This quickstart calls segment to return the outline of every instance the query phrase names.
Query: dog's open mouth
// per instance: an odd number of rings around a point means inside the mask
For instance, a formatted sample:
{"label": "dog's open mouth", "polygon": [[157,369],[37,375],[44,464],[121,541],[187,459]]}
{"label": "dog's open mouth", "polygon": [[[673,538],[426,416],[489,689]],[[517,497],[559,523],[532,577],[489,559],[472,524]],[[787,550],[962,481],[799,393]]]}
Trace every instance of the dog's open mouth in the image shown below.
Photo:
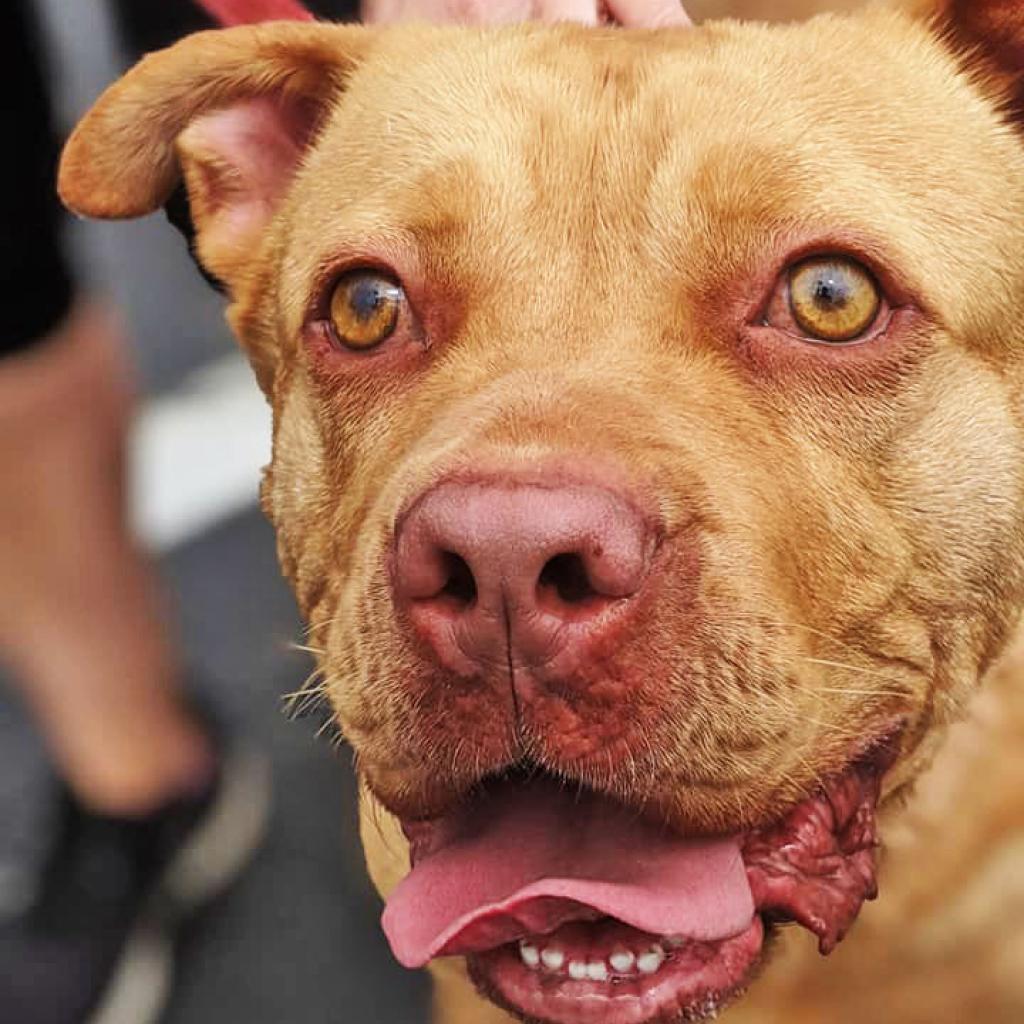
{"label": "dog's open mouth", "polygon": [[602,795],[570,789],[547,777],[497,782],[441,820],[407,826],[414,868],[390,898],[382,921],[395,955],[405,966],[420,967],[436,957],[466,955],[475,981],[494,1000],[531,1019],[559,1024],[646,1024],[701,1019],[741,991],[760,957],[766,922],[793,920],[816,934],[823,954],[839,943],[866,899],[875,897],[876,808],[881,778],[892,757],[875,752],[824,786],[769,828],[714,838],[685,838]]}

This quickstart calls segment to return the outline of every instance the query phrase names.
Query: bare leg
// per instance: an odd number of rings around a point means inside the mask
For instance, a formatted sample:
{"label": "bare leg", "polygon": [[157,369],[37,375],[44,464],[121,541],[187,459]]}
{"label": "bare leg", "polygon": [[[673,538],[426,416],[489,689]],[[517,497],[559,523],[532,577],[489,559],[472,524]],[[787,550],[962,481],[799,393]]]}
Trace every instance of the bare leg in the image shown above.
{"label": "bare leg", "polygon": [[82,307],[47,341],[0,361],[0,656],[10,667],[67,782],[82,801],[97,811],[117,815],[145,814],[172,797],[203,786],[211,777],[213,758],[205,736],[182,707],[173,689],[178,670],[168,646],[153,578],[127,532],[123,504],[123,450],[131,401],[116,322],[94,308]]}

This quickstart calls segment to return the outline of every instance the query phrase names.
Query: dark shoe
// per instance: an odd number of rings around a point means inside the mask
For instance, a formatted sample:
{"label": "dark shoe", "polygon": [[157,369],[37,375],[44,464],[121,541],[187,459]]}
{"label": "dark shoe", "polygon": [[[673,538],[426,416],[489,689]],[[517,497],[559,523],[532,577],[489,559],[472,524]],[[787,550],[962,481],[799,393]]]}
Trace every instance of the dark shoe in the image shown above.
{"label": "dark shoe", "polygon": [[174,933],[185,917],[219,894],[243,868],[262,837],[268,803],[268,776],[264,762],[253,754],[225,754],[216,780],[203,794],[173,802],[145,819],[116,819],[93,814],[66,792],[62,796],[54,843],[34,887],[23,888],[6,918],[0,906],[0,1021],[21,1024],[150,1024],[159,1018],[170,990]]}

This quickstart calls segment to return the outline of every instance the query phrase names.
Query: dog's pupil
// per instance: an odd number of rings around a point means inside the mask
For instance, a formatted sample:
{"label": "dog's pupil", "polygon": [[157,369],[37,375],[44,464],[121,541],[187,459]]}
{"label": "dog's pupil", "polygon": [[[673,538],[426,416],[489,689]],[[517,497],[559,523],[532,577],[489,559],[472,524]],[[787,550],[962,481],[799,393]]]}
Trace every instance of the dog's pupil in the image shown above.
{"label": "dog's pupil", "polygon": [[850,298],[849,282],[843,279],[837,271],[823,272],[814,283],[814,300],[816,305],[823,310],[830,311],[840,310],[847,304]]}
{"label": "dog's pupil", "polygon": [[379,311],[382,301],[382,290],[377,282],[364,279],[358,283],[352,291],[350,300],[352,310],[358,319],[365,321],[372,319]]}

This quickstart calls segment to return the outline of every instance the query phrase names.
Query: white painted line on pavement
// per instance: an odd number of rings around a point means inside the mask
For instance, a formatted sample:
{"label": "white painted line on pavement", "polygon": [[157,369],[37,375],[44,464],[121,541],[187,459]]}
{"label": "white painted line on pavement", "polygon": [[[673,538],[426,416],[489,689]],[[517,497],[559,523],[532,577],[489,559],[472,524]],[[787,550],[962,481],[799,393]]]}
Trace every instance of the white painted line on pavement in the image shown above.
{"label": "white painted line on pavement", "polygon": [[187,378],[180,387],[143,404],[132,438],[130,457],[132,518],[143,543],[160,551],[176,546],[257,503],[260,469],[270,461],[271,414],[246,362],[240,355],[231,355],[205,366]]}

